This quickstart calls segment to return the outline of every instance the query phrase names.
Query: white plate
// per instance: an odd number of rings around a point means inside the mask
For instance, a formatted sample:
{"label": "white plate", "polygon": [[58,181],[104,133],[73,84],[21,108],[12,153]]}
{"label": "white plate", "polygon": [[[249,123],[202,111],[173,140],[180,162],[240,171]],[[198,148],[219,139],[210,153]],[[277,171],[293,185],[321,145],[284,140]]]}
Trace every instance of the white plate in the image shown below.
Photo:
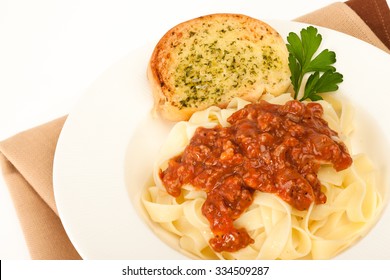
{"label": "white plate", "polygon": [[[139,192],[151,175],[154,157],[172,124],[152,119],[149,114],[153,103],[146,76],[146,67],[154,45],[151,45],[131,53],[109,69],[95,82],[83,96],[77,106],[70,114],[61,133],[56,151],[54,163],[54,187],[55,197],[61,220],[70,239],[83,259],[186,259],[187,257],[164,242],[152,231],[140,207]],[[336,51],[338,60],[337,70],[345,75],[338,94],[342,94],[352,101],[357,110],[357,129],[354,139],[354,153],[361,149],[373,159],[383,175],[382,192],[388,194],[390,169],[389,150],[390,128],[387,124],[390,114],[388,107],[390,100],[389,84],[390,64],[390,56],[368,44],[346,35],[319,27],[319,31],[323,36],[323,47]],[[386,208],[379,221],[366,237],[337,257],[343,259],[390,259],[390,209]],[[285,39],[289,31],[299,32],[305,25],[293,22],[279,21],[268,21]]]}

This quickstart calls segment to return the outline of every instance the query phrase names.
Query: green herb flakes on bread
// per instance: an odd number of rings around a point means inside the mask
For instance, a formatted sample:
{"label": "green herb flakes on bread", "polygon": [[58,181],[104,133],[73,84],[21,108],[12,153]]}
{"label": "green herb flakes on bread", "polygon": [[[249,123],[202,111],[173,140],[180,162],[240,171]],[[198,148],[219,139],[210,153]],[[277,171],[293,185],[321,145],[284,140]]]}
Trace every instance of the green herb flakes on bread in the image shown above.
{"label": "green herb flakes on bread", "polygon": [[239,97],[255,103],[266,92],[276,95],[286,92],[291,83],[288,61],[288,52],[284,41],[277,31],[267,24],[254,18],[239,14],[212,14],[193,19],[179,24],[168,31],[156,45],[151,57],[148,68],[148,78],[151,85],[154,98],[154,111],[165,119],[173,121],[188,120],[193,113],[214,105],[224,108],[232,98]]}

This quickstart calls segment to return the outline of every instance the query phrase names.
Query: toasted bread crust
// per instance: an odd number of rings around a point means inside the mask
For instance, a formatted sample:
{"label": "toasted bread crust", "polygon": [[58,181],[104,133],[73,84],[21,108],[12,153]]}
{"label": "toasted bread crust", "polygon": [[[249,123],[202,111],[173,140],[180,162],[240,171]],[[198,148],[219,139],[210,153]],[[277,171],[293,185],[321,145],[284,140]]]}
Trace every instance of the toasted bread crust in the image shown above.
{"label": "toasted bread crust", "polygon": [[285,92],[290,84],[290,73],[288,65],[288,54],[284,40],[271,26],[259,20],[240,14],[211,14],[180,23],[171,29],[163,36],[155,47],[149,62],[147,73],[154,97],[154,110],[165,119],[173,121],[188,120],[193,113],[213,105],[224,108],[232,98],[239,97],[254,102],[258,100],[264,92],[268,92],[275,95]]}

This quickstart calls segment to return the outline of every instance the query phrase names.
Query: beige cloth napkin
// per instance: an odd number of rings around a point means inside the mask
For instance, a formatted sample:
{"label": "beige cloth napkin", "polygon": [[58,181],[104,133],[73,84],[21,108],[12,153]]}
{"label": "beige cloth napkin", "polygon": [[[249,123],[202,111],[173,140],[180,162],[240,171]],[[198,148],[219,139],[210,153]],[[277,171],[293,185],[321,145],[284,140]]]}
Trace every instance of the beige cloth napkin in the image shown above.
{"label": "beige cloth napkin", "polygon": [[325,27],[345,33],[365,41],[381,49],[386,52],[390,53],[390,12],[386,0],[351,0],[344,3],[335,3],[324,8],[306,15],[300,17],[294,20],[301,22]]}
{"label": "beige cloth napkin", "polygon": [[[24,234],[32,259],[81,259],[68,237],[59,218],[54,198],[52,180],[52,168],[56,143],[66,118],[62,117],[19,134],[0,142],[0,157],[4,178],[9,188]],[[366,41],[385,51],[390,53],[390,11],[385,0],[351,0],[345,3],[338,2],[296,19],[298,21],[331,28],[351,35]]]}
{"label": "beige cloth napkin", "polygon": [[26,241],[32,259],[41,259],[45,260],[56,259],[81,259],[66,234],[58,215],[57,209],[55,204],[52,180],[53,160],[57,141],[66,117],[62,117],[48,123],[18,134],[0,143],[0,159],[4,177],[9,189]]}

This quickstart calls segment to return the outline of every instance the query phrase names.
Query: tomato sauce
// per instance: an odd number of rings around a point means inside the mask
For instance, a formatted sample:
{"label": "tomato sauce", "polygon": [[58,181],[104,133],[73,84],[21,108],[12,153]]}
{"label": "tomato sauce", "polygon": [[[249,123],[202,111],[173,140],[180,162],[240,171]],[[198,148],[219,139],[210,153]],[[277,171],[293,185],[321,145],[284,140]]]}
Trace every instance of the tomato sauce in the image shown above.
{"label": "tomato sauce", "polygon": [[294,100],[282,105],[271,104],[265,101],[249,105],[231,115],[227,121],[232,125],[228,127],[217,126],[213,128],[198,128],[183,153],[171,159],[166,170],[160,171],[160,177],[168,193],[173,196],[178,197],[184,184],[190,184],[199,189],[204,190],[208,195],[202,207],[202,212],[209,222],[214,236],[210,241],[211,247],[218,252],[226,251],[234,252],[254,242],[244,228],[236,229],[232,223],[252,204],[254,191],[259,191],[275,194],[298,210],[307,210],[312,203],[321,204],[326,202],[326,196],[321,190],[321,184],[316,176],[321,164],[332,164],[337,171],[343,170],[351,165],[352,161],[346,147],[338,138],[337,133],[329,128],[326,121],[322,119],[323,109],[321,105],[313,102],[306,104]]}

